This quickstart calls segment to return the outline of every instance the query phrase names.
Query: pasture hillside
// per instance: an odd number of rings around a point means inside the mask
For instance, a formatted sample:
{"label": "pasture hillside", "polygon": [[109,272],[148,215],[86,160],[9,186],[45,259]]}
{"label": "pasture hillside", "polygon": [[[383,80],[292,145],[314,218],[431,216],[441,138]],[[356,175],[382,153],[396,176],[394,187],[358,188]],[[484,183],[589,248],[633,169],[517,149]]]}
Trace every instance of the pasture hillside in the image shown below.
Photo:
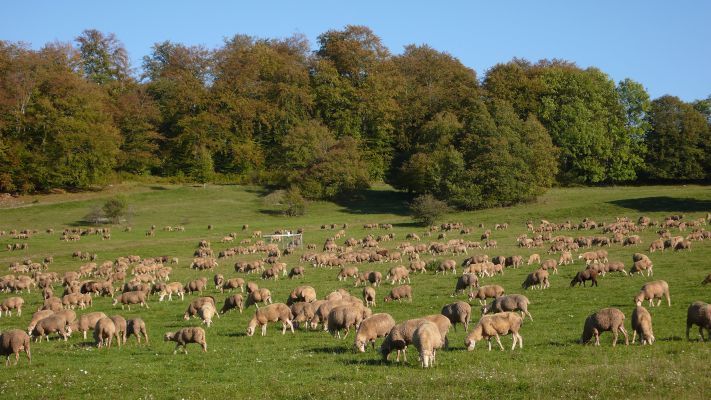
{"label": "pasture hillside", "polygon": [[[646,252],[658,228],[641,230],[643,244],[634,248],[613,244],[608,249],[610,261],[623,261],[628,271],[634,251],[648,253],[654,264],[654,277],[611,274],[599,279],[599,287],[569,288],[572,275],[586,267],[574,254],[575,264],[560,267],[547,290],[522,290],[521,283],[535,267],[507,268],[502,275],[480,278],[480,284],[501,284],[508,294],[519,293],[528,295],[533,321],[526,320],[522,328],[523,350],[510,351],[511,336],[501,338],[507,351],[487,350],[485,342],[469,353],[464,347],[465,332],[461,326],[449,332],[450,349],[437,352],[437,366],[427,370],[420,368],[414,348],[409,348],[407,365],[382,361],[377,351],[354,352],[352,332],[342,341],[322,331],[304,331],[303,327],[281,336],[281,325],[270,323],[267,336],[245,336],[246,327],[256,308],[225,314],[207,329],[208,353],[201,353],[197,345],[188,345],[189,354],[173,354],[174,343],[163,342],[163,333],[200,324],[196,318],[186,322],[182,317],[190,299],[159,302],[151,295],[150,309],[112,307],[109,297],[96,297],[89,310],[145,319],[151,343],[138,345],[133,337],[123,348],[98,349],[75,332],[67,342],[50,337],[50,342],[32,343],[32,364],[22,357],[17,366],[0,367],[0,393],[15,398],[80,398],[102,396],[110,398],[201,398],[257,396],[263,398],[666,398],[702,399],[711,397],[711,380],[708,376],[711,344],[697,341],[697,328],[692,329],[692,342],[685,339],[686,308],[693,300],[711,301],[711,287],[700,283],[711,271],[711,241],[694,241],[690,251]],[[178,257],[169,280],[184,282],[204,275],[211,282],[205,294],[216,297],[219,309],[228,293],[222,294],[211,284],[214,273],[243,278],[270,289],[275,302],[283,302],[296,285],[312,285],[320,298],[341,287],[360,297],[363,288],[336,279],[338,268],[317,268],[299,261],[306,248],[282,258],[288,269],[302,264],[307,270],[303,279],[261,280],[258,274],[235,273],[234,262],[263,259],[264,253],[222,258],[214,271],[198,271],[188,268],[199,240],[209,240],[215,252],[237,246],[257,229],[267,234],[279,229],[304,228],[306,244],[316,244],[318,250],[347,223],[346,235],[335,242],[341,247],[346,239],[393,233],[396,240],[380,243],[380,248],[395,249],[409,233],[417,233],[425,244],[437,241],[438,232],[426,237],[426,229],[413,224],[406,207],[407,196],[381,185],[344,202],[310,202],[303,217],[284,217],[263,204],[261,187],[219,186],[202,187],[134,184],[115,187],[110,192],[24,197],[0,207],[0,231],[28,229],[39,231],[28,239],[13,239],[8,233],[0,238],[0,266],[6,271],[11,262],[54,256],[48,270],[62,274],[86,263],[71,256],[76,250],[98,254],[97,263],[129,255]],[[687,222],[711,213],[711,190],[703,185],[551,189],[531,204],[446,215],[445,221],[463,223],[472,233],[448,232],[446,238],[479,241],[484,229],[491,229],[498,248],[469,249],[469,255],[509,256],[539,253],[543,259],[559,257],[546,254],[549,244],[542,248],[518,248],[515,238],[527,232],[526,220],[579,223],[586,217],[601,223],[613,223],[616,217],[628,217],[635,221],[643,215],[660,222],[668,215],[682,214]],[[619,307],[627,317],[625,325],[631,337],[630,321],[634,296],[645,281],[666,279],[671,290],[671,306],[650,307],[657,341],[651,346],[611,346],[611,333],[602,333],[601,347],[578,345],[585,317],[603,307]],[[372,311],[389,313],[398,321],[438,313],[444,304],[467,299],[466,293],[451,298],[457,276],[429,273],[412,275],[413,303],[382,302],[392,286],[388,282],[377,288],[377,305]],[[59,240],[62,229],[87,227],[81,218],[116,193],[124,194],[131,208],[130,233],[113,225],[109,241],[98,235],[88,235],[73,243]],[[0,332],[13,328],[26,329],[33,312],[42,305],[41,290],[21,293],[26,302],[22,316],[0,317]],[[398,262],[356,264],[360,271],[377,270],[384,274]],[[459,275],[464,255],[423,255],[423,261],[455,259]],[[572,237],[602,235],[602,229],[559,232]],[[364,229],[364,223],[393,224],[392,230]],[[27,250],[5,251],[6,244],[27,242]],[[473,299],[473,323],[480,318],[479,303]],[[185,231],[164,231],[163,226],[185,226]],[[222,238],[236,232],[234,243],[221,243]],[[493,230],[496,223],[509,223],[509,229]],[[322,224],[337,224],[336,230],[321,229]],[[155,236],[145,236],[151,225],[156,225]],[[17,294],[0,293],[0,301]],[[61,296],[62,288],[56,283],[54,291]]]}

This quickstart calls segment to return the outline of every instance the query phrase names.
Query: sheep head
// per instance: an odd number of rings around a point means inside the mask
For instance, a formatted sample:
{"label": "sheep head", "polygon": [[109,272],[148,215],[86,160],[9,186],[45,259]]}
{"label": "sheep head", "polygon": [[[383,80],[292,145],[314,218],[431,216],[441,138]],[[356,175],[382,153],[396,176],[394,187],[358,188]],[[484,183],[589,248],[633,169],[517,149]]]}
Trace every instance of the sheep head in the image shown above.
{"label": "sheep head", "polygon": [[164,341],[170,341],[174,340],[175,334],[174,332],[169,332],[164,335]]}

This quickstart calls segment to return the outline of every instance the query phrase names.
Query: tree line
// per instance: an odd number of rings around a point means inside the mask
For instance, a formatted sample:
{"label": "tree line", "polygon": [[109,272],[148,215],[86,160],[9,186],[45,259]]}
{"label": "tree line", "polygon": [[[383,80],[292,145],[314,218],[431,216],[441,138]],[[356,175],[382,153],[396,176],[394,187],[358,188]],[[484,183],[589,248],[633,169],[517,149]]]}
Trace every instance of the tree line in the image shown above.
{"label": "tree line", "polygon": [[71,43],[49,43],[34,51],[25,44],[0,41],[0,192],[32,192],[60,188],[82,188],[136,175],[153,175],[188,181],[269,184],[311,199],[330,199],[368,187],[371,182],[384,181],[415,194],[430,194],[457,208],[468,209],[511,204],[531,199],[553,185],[587,185],[658,181],[701,181],[711,179],[711,98],[688,103],[669,95],[652,100],[642,85],[630,79],[616,82],[598,68],[581,68],[571,62],[558,60],[527,61],[519,58],[493,66],[481,77],[453,56],[424,45],[408,45],[400,55],[393,55],[369,27],[349,26],[319,35],[315,52],[303,35],[274,40],[236,35],[214,50],[167,41],[154,44],[138,72],[133,70],[125,47],[114,35],[86,29]]}

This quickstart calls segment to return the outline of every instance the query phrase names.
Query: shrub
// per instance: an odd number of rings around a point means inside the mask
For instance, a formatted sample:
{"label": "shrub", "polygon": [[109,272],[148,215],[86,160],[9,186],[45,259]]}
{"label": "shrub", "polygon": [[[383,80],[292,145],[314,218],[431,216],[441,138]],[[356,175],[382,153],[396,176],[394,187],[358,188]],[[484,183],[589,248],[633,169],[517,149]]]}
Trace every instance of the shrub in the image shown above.
{"label": "shrub", "polygon": [[413,217],[416,221],[424,225],[432,225],[445,214],[449,212],[449,208],[445,202],[438,200],[430,194],[425,194],[414,199],[410,206]]}
{"label": "shrub", "polygon": [[117,196],[117,197],[107,200],[102,207],[102,210],[106,218],[110,219],[114,223],[120,222],[121,217],[125,216],[127,212],[128,207],[128,203],[125,197],[121,196]]}

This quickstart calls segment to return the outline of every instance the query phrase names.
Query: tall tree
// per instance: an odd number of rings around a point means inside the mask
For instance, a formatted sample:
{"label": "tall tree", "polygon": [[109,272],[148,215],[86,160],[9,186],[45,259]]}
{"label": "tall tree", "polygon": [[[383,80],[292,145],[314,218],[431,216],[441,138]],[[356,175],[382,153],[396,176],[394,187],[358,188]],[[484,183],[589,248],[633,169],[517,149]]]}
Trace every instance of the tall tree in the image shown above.
{"label": "tall tree", "polygon": [[84,75],[90,80],[98,84],[105,84],[112,81],[121,81],[127,79],[130,74],[130,60],[127,52],[124,46],[116,37],[113,33],[105,34],[95,29],[89,29],[83,31],[75,40],[79,47]]}

